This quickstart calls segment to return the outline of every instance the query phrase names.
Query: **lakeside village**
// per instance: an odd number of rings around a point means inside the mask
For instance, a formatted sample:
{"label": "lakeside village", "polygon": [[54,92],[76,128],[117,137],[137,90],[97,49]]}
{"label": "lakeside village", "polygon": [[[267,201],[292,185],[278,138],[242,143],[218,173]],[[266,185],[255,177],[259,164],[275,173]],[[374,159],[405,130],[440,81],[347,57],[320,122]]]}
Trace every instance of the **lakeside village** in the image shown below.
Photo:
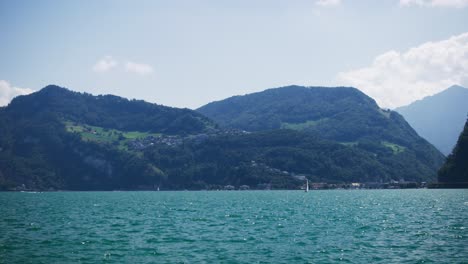
{"label": "lakeside village", "polygon": [[[396,181],[392,181],[388,183],[335,183],[313,182],[309,182],[309,190],[354,190],[377,189],[407,189],[430,188],[438,188],[436,184],[427,184],[424,182],[420,183],[414,182]],[[251,191],[266,190],[284,190],[282,189],[274,189],[271,183],[261,183],[255,186],[243,185],[238,186],[230,185],[210,185],[209,188],[199,190],[195,189],[189,191],[245,191],[253,190]],[[166,190],[155,185],[156,186],[141,186],[132,191],[187,191],[189,190]],[[24,184],[16,187],[8,190],[9,191],[32,192],[41,191],[41,190],[30,189]],[[306,180],[305,176],[299,175],[301,176],[292,176],[300,180]],[[306,187],[305,184],[298,189],[304,191]],[[59,191],[61,190],[50,189],[47,191]],[[123,190],[114,190],[118,192]],[[295,189],[287,189],[291,191]]]}
{"label": "lakeside village", "polygon": [[194,135],[183,136],[173,135],[161,135],[155,136],[151,135],[143,138],[138,138],[131,140],[129,140],[126,144],[129,150],[140,151],[148,147],[156,145],[165,145],[175,147],[181,145],[185,142],[189,141],[196,144],[201,144],[206,140],[211,137],[224,136],[229,136],[242,135],[250,133],[246,131],[234,129],[229,129],[217,130],[213,129],[212,131],[206,133],[202,133]]}
{"label": "lakeside village", "polygon": [[[420,183],[416,182],[396,181],[392,181],[387,183],[372,183],[374,182],[366,183],[336,183],[314,182],[309,182],[309,190],[349,190],[372,189],[407,189],[428,188],[432,187],[425,182]],[[275,190],[270,183],[262,183],[255,186],[244,185],[236,186],[232,185],[218,186],[212,186],[209,190],[213,190],[218,191],[222,190],[229,191],[261,190]],[[294,177],[305,181],[306,176],[292,176]],[[305,184],[298,190],[305,190]]]}

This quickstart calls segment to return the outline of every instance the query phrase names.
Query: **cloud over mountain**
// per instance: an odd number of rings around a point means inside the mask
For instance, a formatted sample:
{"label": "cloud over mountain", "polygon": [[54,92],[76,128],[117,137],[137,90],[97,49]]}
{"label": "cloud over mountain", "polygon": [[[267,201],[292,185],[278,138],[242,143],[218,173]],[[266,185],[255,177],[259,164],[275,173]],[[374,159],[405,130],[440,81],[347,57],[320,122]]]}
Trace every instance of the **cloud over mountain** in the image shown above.
{"label": "cloud over mountain", "polygon": [[380,55],[375,58],[370,66],[339,73],[337,77],[338,82],[342,85],[348,85],[356,87],[375,99],[381,107],[395,108],[396,107],[406,105],[414,101],[439,92],[454,84],[459,84],[464,86],[468,86],[468,32],[450,38],[445,40],[434,42],[428,42],[403,52],[395,51],[389,51]]}
{"label": "cloud over mountain", "polygon": [[437,7],[447,7],[462,8],[468,6],[468,0],[400,0],[400,6],[416,6]]}
{"label": "cloud over mountain", "polygon": [[26,95],[31,93],[35,91],[34,90],[27,88],[21,88],[12,86],[10,83],[4,80],[0,80],[0,106],[4,106],[8,104],[14,97],[21,95]]}
{"label": "cloud over mountain", "polygon": [[119,62],[111,56],[107,56],[95,62],[97,63],[92,68],[94,72],[101,73],[111,72],[113,70],[118,68],[125,71],[125,72],[132,73],[140,75],[146,75],[151,74],[155,71],[152,66],[148,64],[128,61],[121,67]]}

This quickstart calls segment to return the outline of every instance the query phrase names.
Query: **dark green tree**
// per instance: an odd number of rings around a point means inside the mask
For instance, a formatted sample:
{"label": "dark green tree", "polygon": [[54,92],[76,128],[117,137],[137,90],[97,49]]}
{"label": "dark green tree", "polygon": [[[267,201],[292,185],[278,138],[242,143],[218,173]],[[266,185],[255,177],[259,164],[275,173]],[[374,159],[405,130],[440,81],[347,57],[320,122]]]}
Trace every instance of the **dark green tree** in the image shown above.
{"label": "dark green tree", "polygon": [[451,154],[447,158],[446,162],[439,171],[438,176],[439,182],[446,183],[468,183],[468,120],[465,124],[464,129],[460,135],[456,145]]}

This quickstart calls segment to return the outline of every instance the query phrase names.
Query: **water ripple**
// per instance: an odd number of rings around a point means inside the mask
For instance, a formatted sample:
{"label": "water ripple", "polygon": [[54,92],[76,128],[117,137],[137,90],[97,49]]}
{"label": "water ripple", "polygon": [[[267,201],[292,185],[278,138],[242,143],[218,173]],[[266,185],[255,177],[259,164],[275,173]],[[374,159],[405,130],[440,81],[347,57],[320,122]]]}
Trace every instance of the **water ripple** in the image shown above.
{"label": "water ripple", "polygon": [[371,190],[365,191],[315,191],[307,193],[297,191],[245,192],[68,192],[46,193],[0,193],[0,263],[66,263],[70,262],[89,263],[103,262],[112,263],[324,263],[468,263],[467,192],[463,190]]}

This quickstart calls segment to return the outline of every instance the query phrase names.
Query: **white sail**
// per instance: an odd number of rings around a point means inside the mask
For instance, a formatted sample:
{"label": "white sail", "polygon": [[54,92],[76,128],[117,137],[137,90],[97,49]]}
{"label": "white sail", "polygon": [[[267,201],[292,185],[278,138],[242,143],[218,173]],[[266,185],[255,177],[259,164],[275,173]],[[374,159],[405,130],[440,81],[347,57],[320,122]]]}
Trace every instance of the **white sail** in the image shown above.
{"label": "white sail", "polygon": [[306,180],[306,187],[305,192],[308,192],[309,191],[309,187],[308,180]]}

